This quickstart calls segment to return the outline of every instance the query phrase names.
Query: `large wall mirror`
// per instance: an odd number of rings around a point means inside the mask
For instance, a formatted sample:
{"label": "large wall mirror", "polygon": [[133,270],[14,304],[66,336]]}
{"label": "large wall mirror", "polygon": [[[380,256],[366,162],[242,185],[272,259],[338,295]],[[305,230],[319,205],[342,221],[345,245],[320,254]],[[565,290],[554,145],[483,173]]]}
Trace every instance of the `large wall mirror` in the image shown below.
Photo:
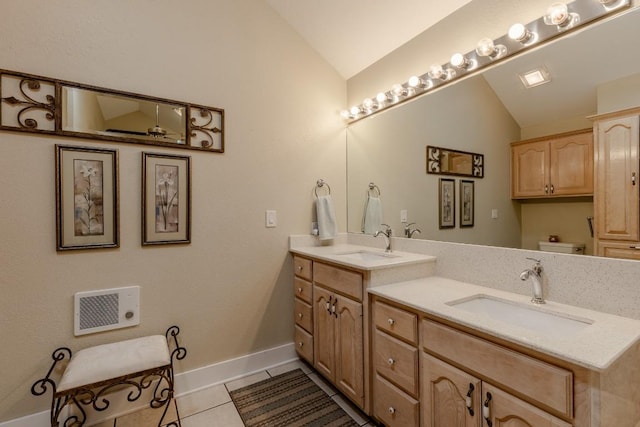
{"label": "large wall mirror", "polygon": [[[510,142],[591,127],[590,115],[640,106],[640,57],[635,46],[640,25],[640,9],[633,8],[611,19],[607,19],[465,79],[401,105],[350,124],[347,133],[348,232],[360,233],[367,185],[374,181],[382,191],[383,222],[391,225],[397,237],[402,235],[401,211],[406,211],[407,222],[414,223],[421,231],[414,238],[529,249],[537,249],[537,243],[551,235],[559,235],[562,240],[586,243],[588,254],[593,254],[593,242],[586,217],[593,216],[593,201],[591,197],[554,200],[512,201],[510,197]],[[427,145],[484,154],[485,177],[475,180],[475,221],[473,227],[442,229],[438,228],[438,176],[425,173],[425,152]],[[544,66],[551,76],[550,83],[527,89],[522,85],[519,74]]]}
{"label": "large wall mirror", "polygon": [[224,153],[224,109],[209,107],[85,85],[5,70],[0,70],[0,129],[5,130],[48,134],[140,144],[155,145]]}

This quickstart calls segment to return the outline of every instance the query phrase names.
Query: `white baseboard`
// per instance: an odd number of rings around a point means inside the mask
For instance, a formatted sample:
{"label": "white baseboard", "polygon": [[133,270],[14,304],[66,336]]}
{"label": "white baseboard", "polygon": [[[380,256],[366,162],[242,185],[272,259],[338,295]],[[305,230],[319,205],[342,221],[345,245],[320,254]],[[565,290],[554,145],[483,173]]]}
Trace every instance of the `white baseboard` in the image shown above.
{"label": "white baseboard", "polygon": [[[186,395],[200,390],[236,379],[257,372],[275,367],[297,359],[294,343],[291,343],[221,362],[175,375],[175,390],[176,396]],[[37,413],[0,423],[0,427],[50,427],[50,410]],[[110,413],[108,418],[112,418],[137,409],[141,409],[148,406],[148,403],[142,402],[135,409],[130,403],[118,413]],[[51,396],[47,394],[46,398],[50,400]]]}

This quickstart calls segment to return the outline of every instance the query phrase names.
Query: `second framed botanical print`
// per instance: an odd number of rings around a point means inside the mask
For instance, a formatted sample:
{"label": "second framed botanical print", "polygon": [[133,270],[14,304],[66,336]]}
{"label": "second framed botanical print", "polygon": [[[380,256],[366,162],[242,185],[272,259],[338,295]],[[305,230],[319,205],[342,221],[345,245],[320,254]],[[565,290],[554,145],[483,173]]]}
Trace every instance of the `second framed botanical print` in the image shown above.
{"label": "second framed botanical print", "polygon": [[56,238],[58,251],[80,249],[107,248],[119,248],[119,216],[118,167],[118,150],[112,150],[87,147],[56,145],[56,177]]}
{"label": "second framed botanical print", "polygon": [[460,227],[473,227],[474,223],[474,200],[475,196],[474,191],[474,181],[466,180],[460,180]]}
{"label": "second framed botanical print", "polygon": [[441,178],[439,181],[439,228],[442,229],[455,227],[455,179],[449,179]]}
{"label": "second framed botanical print", "polygon": [[175,244],[183,244],[190,243],[191,227],[191,158],[187,156],[178,156],[149,153],[144,152],[142,158],[142,245]]}

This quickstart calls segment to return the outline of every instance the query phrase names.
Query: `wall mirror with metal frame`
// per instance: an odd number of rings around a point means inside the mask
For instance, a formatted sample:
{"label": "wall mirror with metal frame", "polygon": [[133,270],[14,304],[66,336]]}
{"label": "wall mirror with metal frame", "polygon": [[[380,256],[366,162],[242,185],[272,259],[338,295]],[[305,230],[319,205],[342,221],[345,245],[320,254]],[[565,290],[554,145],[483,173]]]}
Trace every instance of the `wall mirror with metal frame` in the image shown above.
{"label": "wall mirror with metal frame", "polygon": [[210,107],[86,85],[0,69],[0,130],[14,131],[75,137],[90,139],[172,147],[221,153],[224,152],[224,109]]}
{"label": "wall mirror with metal frame", "polygon": [[431,146],[427,146],[426,172],[432,174],[472,177],[480,178],[484,177],[484,156],[480,154]]}

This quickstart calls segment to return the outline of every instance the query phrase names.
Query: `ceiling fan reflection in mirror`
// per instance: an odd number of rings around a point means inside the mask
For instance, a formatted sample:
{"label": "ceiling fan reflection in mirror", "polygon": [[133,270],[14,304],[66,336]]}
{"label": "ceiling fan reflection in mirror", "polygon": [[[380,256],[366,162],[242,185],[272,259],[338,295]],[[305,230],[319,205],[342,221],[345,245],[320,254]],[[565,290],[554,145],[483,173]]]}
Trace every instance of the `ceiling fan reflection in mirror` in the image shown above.
{"label": "ceiling fan reflection in mirror", "polygon": [[[159,104],[155,104],[155,125],[148,128],[146,132],[124,129],[120,129],[110,128],[105,130],[108,132],[113,132],[131,135],[144,136],[149,136],[158,139],[169,139],[179,144],[185,144],[184,134],[180,134],[169,132],[164,128],[160,126],[159,111]],[[180,116],[182,116],[182,112],[177,109],[173,109],[174,112]]]}

